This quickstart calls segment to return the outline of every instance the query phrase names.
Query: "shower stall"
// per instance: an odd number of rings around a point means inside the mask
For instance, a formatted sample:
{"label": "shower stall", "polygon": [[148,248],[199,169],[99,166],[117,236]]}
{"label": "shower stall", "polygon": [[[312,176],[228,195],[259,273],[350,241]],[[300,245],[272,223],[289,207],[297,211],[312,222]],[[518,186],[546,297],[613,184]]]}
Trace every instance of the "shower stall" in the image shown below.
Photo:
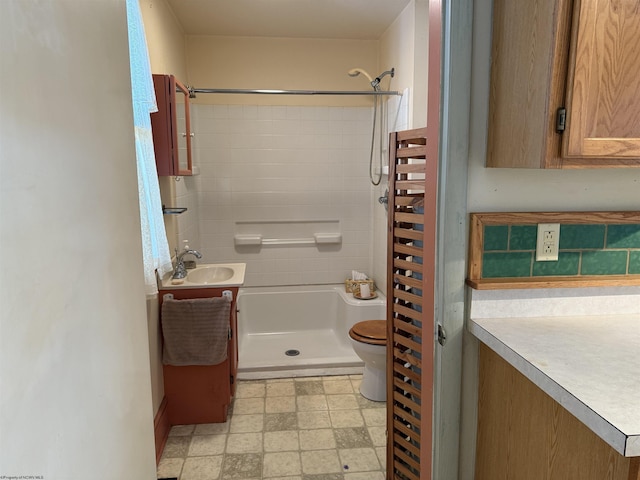
{"label": "shower stall", "polygon": [[[175,182],[177,202],[188,211],[178,217],[179,241],[187,240],[202,253],[204,263],[242,262],[247,264],[245,287],[248,293],[254,288],[328,286],[343,285],[353,269],[374,275],[373,246],[375,213],[384,215],[384,209],[378,202],[371,176],[379,183],[387,181],[379,159],[386,154],[372,148],[372,136],[380,146],[381,129],[406,129],[408,124],[408,91],[401,93],[380,89],[380,81],[389,81],[394,73],[392,69],[371,80],[368,90],[343,91],[191,89],[199,97],[207,93],[260,95],[355,95],[373,98],[370,106],[244,105],[199,103],[197,98],[192,101],[193,161],[198,175],[181,178]],[[249,318],[249,312],[239,311],[239,330],[249,332],[257,325],[270,325],[265,319],[273,318],[273,312],[258,308],[250,316],[263,315],[264,319]],[[326,313],[315,327],[336,332],[334,313]],[[305,335],[307,313],[292,320],[288,333],[298,331]],[[280,305],[292,310],[295,296],[283,294],[277,297]],[[240,337],[240,366],[242,370],[244,339]],[[285,350],[278,346],[278,354],[286,363]],[[383,289],[385,271],[377,275]],[[316,310],[311,299],[309,312]],[[291,349],[296,349],[297,342],[293,339]],[[357,356],[346,363],[359,362]],[[383,310],[375,315],[384,319]],[[264,342],[258,350],[268,348]],[[297,361],[310,357],[303,355]],[[339,363],[328,361],[334,367]]]}

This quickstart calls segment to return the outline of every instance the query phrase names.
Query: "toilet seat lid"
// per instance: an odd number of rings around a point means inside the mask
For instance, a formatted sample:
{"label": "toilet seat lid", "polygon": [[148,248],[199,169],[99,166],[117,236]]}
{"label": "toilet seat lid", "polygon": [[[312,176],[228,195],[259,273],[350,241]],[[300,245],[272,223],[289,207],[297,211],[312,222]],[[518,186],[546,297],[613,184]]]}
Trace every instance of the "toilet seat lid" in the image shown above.
{"label": "toilet seat lid", "polygon": [[365,320],[367,321],[358,322],[350,329],[349,334],[354,340],[374,345],[385,345],[387,337],[386,326],[386,320]]}

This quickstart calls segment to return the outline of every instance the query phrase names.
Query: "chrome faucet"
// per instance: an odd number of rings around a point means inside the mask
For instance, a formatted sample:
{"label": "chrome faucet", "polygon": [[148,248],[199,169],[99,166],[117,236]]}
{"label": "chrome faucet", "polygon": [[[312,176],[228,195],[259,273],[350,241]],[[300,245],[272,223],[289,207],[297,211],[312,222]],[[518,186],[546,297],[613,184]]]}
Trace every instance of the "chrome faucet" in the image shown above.
{"label": "chrome faucet", "polygon": [[175,250],[176,254],[176,263],[172,277],[172,279],[182,279],[186,277],[187,273],[185,265],[183,259],[184,256],[188,254],[194,255],[196,258],[200,259],[202,258],[202,254],[196,250],[189,249],[186,245],[185,248],[179,255],[177,247]]}

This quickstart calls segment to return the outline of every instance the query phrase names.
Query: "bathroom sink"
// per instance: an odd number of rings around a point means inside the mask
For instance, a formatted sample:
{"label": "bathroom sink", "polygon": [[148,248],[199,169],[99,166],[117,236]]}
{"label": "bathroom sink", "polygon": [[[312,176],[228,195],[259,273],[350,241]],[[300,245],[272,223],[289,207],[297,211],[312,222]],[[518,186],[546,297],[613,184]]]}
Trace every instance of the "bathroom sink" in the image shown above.
{"label": "bathroom sink", "polygon": [[234,270],[232,268],[213,265],[207,265],[188,271],[187,280],[192,283],[207,284],[218,284],[232,278],[234,274]]}
{"label": "bathroom sink", "polygon": [[172,279],[172,272],[165,275],[159,282],[159,290],[191,288],[218,288],[239,286],[243,286],[246,267],[246,263],[234,263],[232,264],[201,264],[196,266],[196,268],[187,271],[187,277],[183,279]]}

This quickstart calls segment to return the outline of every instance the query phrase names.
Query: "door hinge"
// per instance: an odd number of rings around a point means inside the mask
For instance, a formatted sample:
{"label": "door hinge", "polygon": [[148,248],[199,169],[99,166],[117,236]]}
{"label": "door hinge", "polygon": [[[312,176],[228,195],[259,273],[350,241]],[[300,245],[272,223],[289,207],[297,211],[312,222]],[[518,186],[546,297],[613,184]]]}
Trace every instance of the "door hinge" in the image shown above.
{"label": "door hinge", "polygon": [[557,109],[556,120],[556,131],[557,133],[561,133],[565,131],[566,125],[566,109],[565,107],[561,107]]}
{"label": "door hinge", "polygon": [[439,324],[437,328],[437,335],[438,343],[442,346],[444,346],[446,342],[447,338],[446,331],[443,326]]}

